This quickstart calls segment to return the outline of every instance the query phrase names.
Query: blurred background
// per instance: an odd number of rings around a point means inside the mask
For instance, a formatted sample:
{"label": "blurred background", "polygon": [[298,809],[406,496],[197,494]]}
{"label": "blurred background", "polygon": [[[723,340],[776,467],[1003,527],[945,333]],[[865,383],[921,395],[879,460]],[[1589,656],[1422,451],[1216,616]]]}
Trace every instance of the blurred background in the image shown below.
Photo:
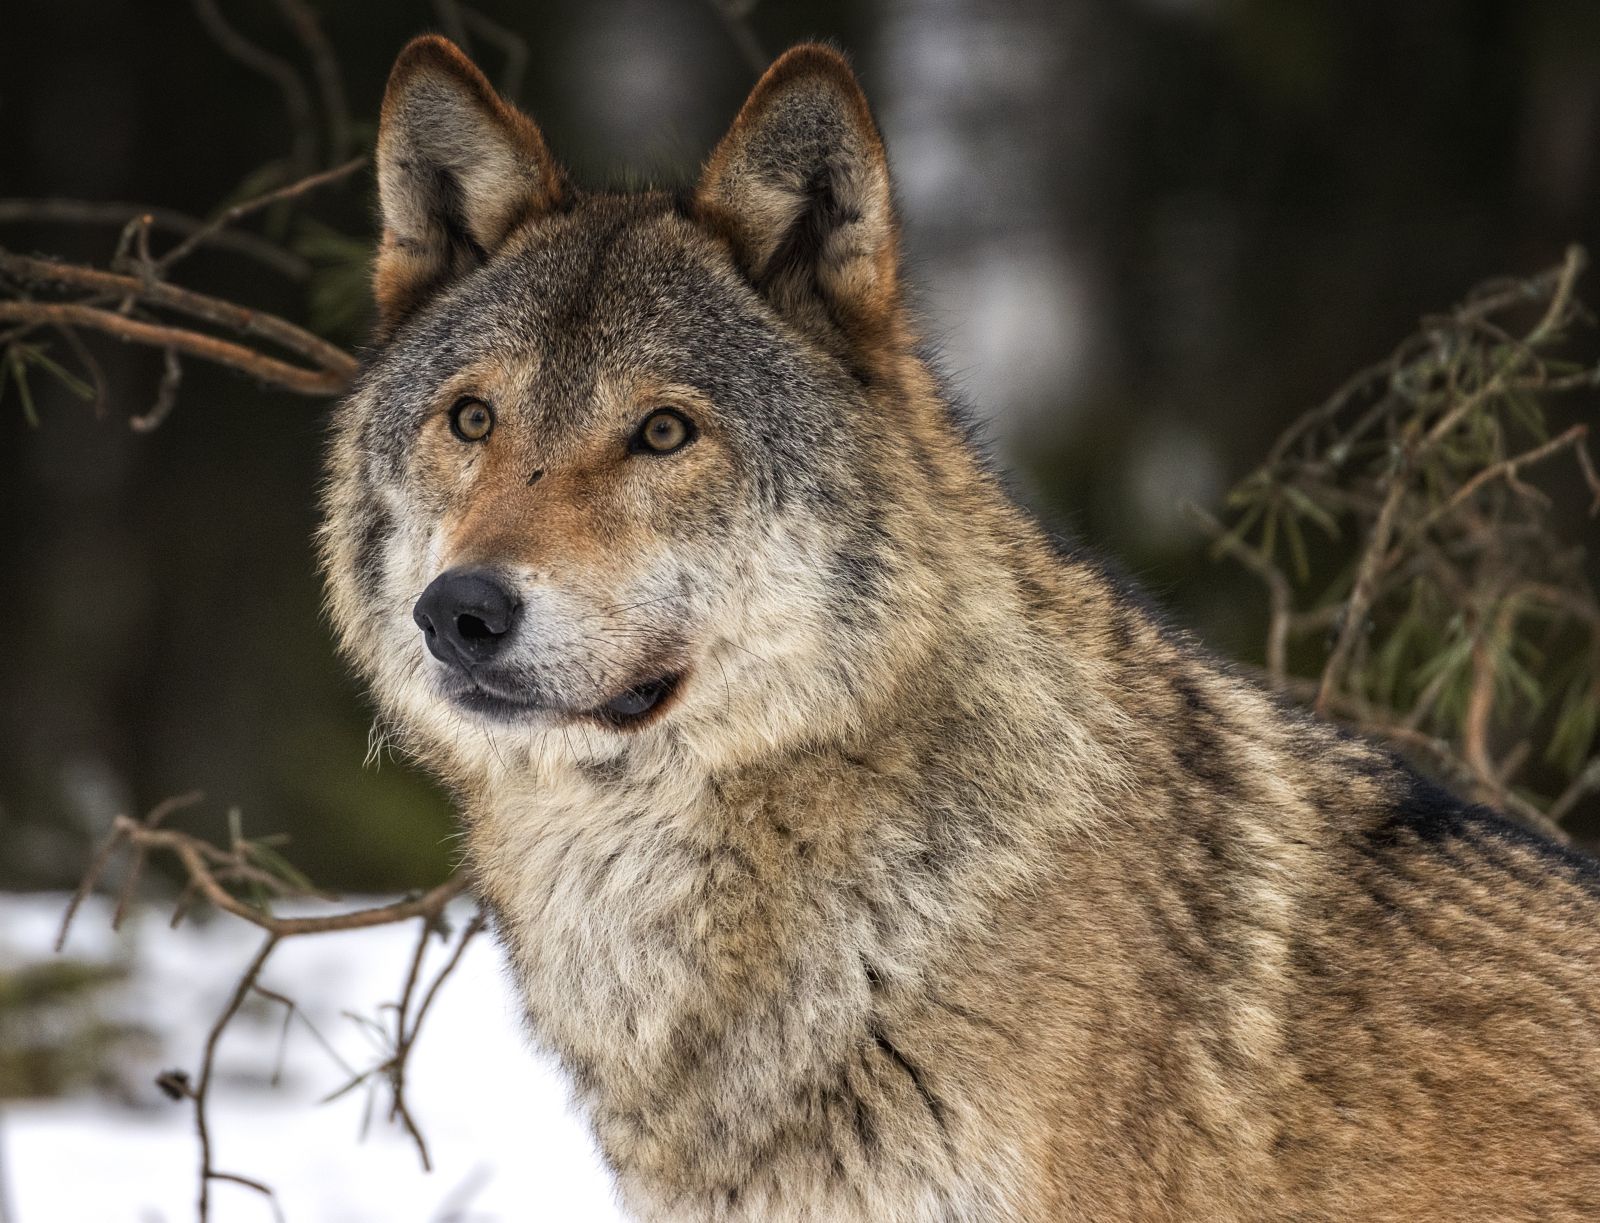
{"label": "blurred background", "polygon": [[[709,0],[480,0],[469,10],[422,0],[313,5],[341,68],[348,153],[368,148],[388,64],[407,37],[430,28],[455,32],[544,129],[554,150],[587,185],[688,182],[754,81],[751,39],[769,56],[801,38],[825,37],[850,52],[888,140],[919,308],[951,374],[1025,498],[1061,530],[1107,552],[1181,622],[1224,654],[1260,660],[1260,590],[1243,572],[1213,564],[1180,502],[1214,505],[1292,419],[1486,276],[1543,270],[1574,240],[1600,251],[1600,6],[1544,0],[894,0],[757,4],[736,24]],[[241,376],[190,362],[170,420],[146,435],[127,426],[156,397],[160,353],[92,339],[113,391],[104,414],[46,378],[35,381],[35,424],[8,384],[0,400],[0,592],[0,891],[70,888],[112,817],[194,788],[207,793],[191,824],[217,834],[231,806],[251,832],[286,832],[293,861],[330,889],[375,891],[427,886],[448,872],[451,822],[442,794],[398,761],[364,768],[370,712],[331,649],[310,547],[327,402],[259,390]],[[20,198],[159,204],[200,216],[280,180],[301,156],[278,86],[228,52],[217,19],[310,78],[311,68],[278,0],[21,0],[6,7],[0,64],[0,247],[105,265],[119,225],[57,222],[3,203]],[[222,248],[201,250],[185,264],[181,283],[295,319],[352,348],[364,334],[363,260],[373,231],[371,177],[364,173],[249,228],[290,254],[275,264]],[[37,1089],[71,1087],[62,1070]]]}

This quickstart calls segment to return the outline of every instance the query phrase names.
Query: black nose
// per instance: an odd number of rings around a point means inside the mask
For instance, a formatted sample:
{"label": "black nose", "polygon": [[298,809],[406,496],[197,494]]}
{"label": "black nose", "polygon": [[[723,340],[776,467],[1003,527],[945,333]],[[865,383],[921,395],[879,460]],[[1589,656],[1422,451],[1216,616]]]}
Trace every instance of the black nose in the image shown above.
{"label": "black nose", "polygon": [[413,612],[414,621],[424,634],[427,647],[434,656],[445,663],[467,669],[492,659],[509,640],[520,605],[517,596],[492,574],[481,571],[448,571],[434,580],[418,599]]}

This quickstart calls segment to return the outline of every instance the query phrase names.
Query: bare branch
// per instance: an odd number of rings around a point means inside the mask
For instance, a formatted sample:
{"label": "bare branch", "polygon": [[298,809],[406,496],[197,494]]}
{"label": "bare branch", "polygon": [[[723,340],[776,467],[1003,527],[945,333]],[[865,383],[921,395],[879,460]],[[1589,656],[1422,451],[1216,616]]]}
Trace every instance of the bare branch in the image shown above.
{"label": "bare branch", "polygon": [[115,202],[95,202],[58,198],[0,198],[0,223],[39,223],[69,225],[114,225],[123,228],[132,217],[149,217],[152,227],[187,236],[203,231],[202,244],[248,257],[296,281],[304,281],[311,275],[312,267],[309,261],[254,234],[215,228],[213,224],[168,208]]}
{"label": "bare branch", "polygon": [[1481,387],[1452,405],[1419,437],[1421,417],[1413,419],[1391,475],[1383,505],[1367,539],[1337,638],[1325,664],[1314,707],[1320,713],[1327,712],[1331,698],[1365,624],[1380,579],[1391,562],[1390,547],[1408,489],[1409,478],[1419,465],[1460,423],[1490,399],[1505,392],[1509,380],[1530,362],[1533,346],[1548,340],[1567,319],[1576,279],[1587,259],[1582,249],[1570,246],[1560,268],[1556,271],[1547,308],[1524,342]]}
{"label": "bare branch", "polygon": [[[31,285],[61,285],[160,307],[276,344],[316,365],[339,379],[340,386],[353,376],[358,364],[346,351],[279,317],[159,281],[124,275],[83,266],[11,254],[0,247],[0,274]],[[15,303],[23,306],[44,303]]]}
{"label": "bare branch", "polygon": [[350,124],[348,108],[344,93],[342,72],[332,46],[323,31],[315,11],[303,0],[277,0],[277,5],[310,57],[327,128],[326,161],[330,164],[338,162],[347,155],[350,137]]}
{"label": "bare branch", "polygon": [[1275,468],[1297,441],[1320,426],[1336,418],[1356,396],[1381,379],[1388,381],[1396,369],[1400,354],[1398,352],[1361,370],[1352,376],[1322,403],[1293,422],[1280,436],[1267,457],[1265,464],[1268,468]]}
{"label": "bare branch", "polygon": [[214,41],[229,55],[274,83],[282,96],[291,128],[291,163],[297,175],[309,173],[316,163],[315,117],[309,94],[298,72],[286,61],[266,51],[247,39],[231,26],[222,15],[214,0],[193,0],[196,14]]}
{"label": "bare branch", "polygon": [[[1571,247],[1559,266],[1528,279],[1498,282],[1475,291],[1452,313],[1425,318],[1419,331],[1288,426],[1261,466],[1232,490],[1233,524],[1198,515],[1218,554],[1244,563],[1268,589],[1266,679],[1279,689],[1311,699],[1318,711],[1427,757],[1473,794],[1548,832],[1593,789],[1575,760],[1592,755],[1593,722],[1600,717],[1600,681],[1571,672],[1572,659],[1600,660],[1600,601],[1585,568],[1583,540],[1568,540],[1562,503],[1533,477],[1554,457],[1571,454],[1588,491],[1589,513],[1600,513],[1600,487],[1584,421],[1550,430],[1547,411],[1557,395],[1600,388],[1600,366],[1571,363],[1567,332],[1590,319],[1574,292],[1586,255]],[[1353,542],[1343,571],[1311,571],[1303,540],[1308,524]],[[1288,644],[1331,630],[1316,682],[1286,675]],[[1550,773],[1533,737],[1509,730],[1520,725],[1550,734],[1568,778],[1559,796],[1539,799]],[[1276,558],[1286,541],[1300,577],[1324,592],[1319,605],[1295,612],[1290,572]],[[1506,318],[1526,314],[1536,307],[1535,320],[1513,329]]]}
{"label": "bare branch", "polygon": [[[329,1057],[344,1073],[352,1075],[356,1073],[295,1001],[287,996],[262,986],[257,982],[253,989],[260,996],[282,1005],[285,1009],[284,1027],[280,1042],[279,1062],[281,1066],[283,1048],[291,1021],[298,1018],[317,1043]],[[280,1077],[275,1070],[274,1083]]]}
{"label": "bare branch", "polygon": [[[200,1150],[199,1218],[203,1223],[210,1218],[212,1181],[232,1181],[272,1197],[267,1185],[215,1166],[208,1107],[221,1038],[252,992],[285,1006],[285,1038],[289,1022],[297,1015],[351,1081],[328,1098],[333,1099],[355,1085],[382,1077],[391,1090],[391,1113],[415,1143],[425,1169],[430,1166],[428,1147],[405,1096],[407,1067],[423,1023],[443,984],[459,965],[468,943],[485,927],[483,914],[473,915],[444,963],[417,1000],[427,940],[443,929],[444,910],[466,887],[459,873],[421,895],[378,906],[307,917],[282,917],[240,901],[224,885],[224,880],[249,881],[284,896],[322,895],[284,865],[282,878],[254,864],[262,846],[235,832],[228,848],[161,826],[168,814],[199,799],[197,793],[166,800],[141,820],[118,816],[65,912],[57,945],[59,951],[83,899],[101,879],[115,850],[126,843],[133,856],[118,899],[119,916],[128,903],[146,855],[156,851],[172,853],[183,867],[188,881],[178,906],[181,913],[191,895],[204,895],[214,906],[263,930],[264,938],[208,1032],[198,1072],[192,1081],[184,1071],[163,1072],[157,1082],[171,1098],[191,1101]],[[284,939],[399,924],[417,922],[417,943],[400,996],[392,1033],[382,1033],[387,1043],[382,1062],[367,1071],[355,1073],[290,998],[261,984],[260,977],[271,955]]]}
{"label": "bare branch", "polygon": [[1600,756],[1594,756],[1573,778],[1569,785],[1550,807],[1547,814],[1550,819],[1559,823],[1586,795],[1600,790]]}
{"label": "bare branch", "polygon": [[116,826],[130,842],[175,852],[198,891],[217,907],[281,937],[352,930],[399,923],[421,916],[436,920],[448,902],[465,891],[466,879],[458,873],[420,896],[380,906],[313,917],[286,918],[269,915],[237,899],[223,887],[209,863],[203,846],[217,851],[198,838],[174,831],[150,829],[126,817],[118,817]]}
{"label": "bare branch", "polygon": [[1489,735],[1498,675],[1497,657],[1504,649],[1514,611],[1513,605],[1505,605],[1490,624],[1474,634],[1471,649],[1471,682],[1462,733],[1465,762],[1481,785],[1491,790],[1500,789],[1500,779],[1490,755]]}
{"label": "bare branch", "polygon": [[189,330],[145,323],[103,310],[78,304],[0,301],[0,321],[80,327],[101,331],[125,340],[177,351],[247,373],[265,383],[298,393],[316,396],[335,396],[345,389],[349,377],[322,370],[310,370],[293,366],[246,347]]}
{"label": "bare branch", "polygon": [[[1410,527],[1396,548],[1402,548],[1417,534],[1454,511],[1491,480],[1502,479],[1513,482],[1521,468],[1537,463],[1569,447],[1575,448],[1586,460],[1587,455],[1583,444],[1588,432],[1588,426],[1579,422],[1548,442],[1514,457],[1485,467],[1461,486],[1452,496]],[[1600,500],[1600,483],[1592,479],[1593,472],[1590,466],[1584,474],[1593,494]],[[1586,467],[1580,459],[1580,468]]]}
{"label": "bare branch", "polygon": [[59,954],[63,949],[73,921],[83,902],[94,889],[107,868],[113,854],[123,838],[120,828],[114,826],[97,848],[83,877],[65,909],[53,949]]}
{"label": "bare branch", "polygon": [[210,1217],[210,1187],[213,1179],[226,1179],[247,1185],[271,1197],[271,1190],[261,1184],[233,1174],[220,1173],[214,1168],[207,1106],[215,1065],[216,1054],[224,1032],[253,988],[268,959],[277,946],[280,936],[269,932],[239,980],[229,1000],[209,1031],[204,1048],[199,1076],[191,1097],[200,1145],[200,1164],[198,1214],[200,1223],[207,1223]]}
{"label": "bare branch", "polygon": [[1268,677],[1274,688],[1282,688],[1287,672],[1287,645],[1293,623],[1291,586],[1287,576],[1258,551],[1245,545],[1210,514],[1191,502],[1185,507],[1214,541],[1217,547],[1242,563],[1267,586],[1269,597],[1269,621],[1266,655]]}
{"label": "bare branch", "polygon": [[163,275],[195,249],[240,220],[276,203],[298,198],[321,187],[344,180],[366,167],[369,160],[364,154],[321,172],[312,174],[226,209],[163,255],[156,263],[157,273]]}
{"label": "bare branch", "polygon": [[406,1073],[411,1052],[419,1035],[423,1022],[442,986],[458,967],[469,943],[486,925],[484,916],[480,911],[472,917],[447,961],[436,975],[423,997],[407,1029],[403,1009],[397,1020],[398,1029],[402,1035],[395,1052],[390,1078],[394,1110],[401,1118],[416,1142],[424,1169],[432,1170],[426,1145],[420,1130],[411,1114],[405,1097]]}
{"label": "bare branch", "polygon": [[1406,484],[1397,478],[1391,486],[1375,523],[1358,567],[1352,593],[1344,608],[1338,635],[1326,661],[1313,707],[1320,714],[1327,714],[1337,684],[1342,677],[1345,665],[1363,629],[1389,549],[1389,545],[1406,492]]}
{"label": "bare branch", "polygon": [[176,350],[168,347],[164,353],[164,367],[155,402],[148,412],[130,419],[130,426],[137,432],[149,432],[160,426],[166,419],[176,405],[177,392],[181,383],[183,370]]}

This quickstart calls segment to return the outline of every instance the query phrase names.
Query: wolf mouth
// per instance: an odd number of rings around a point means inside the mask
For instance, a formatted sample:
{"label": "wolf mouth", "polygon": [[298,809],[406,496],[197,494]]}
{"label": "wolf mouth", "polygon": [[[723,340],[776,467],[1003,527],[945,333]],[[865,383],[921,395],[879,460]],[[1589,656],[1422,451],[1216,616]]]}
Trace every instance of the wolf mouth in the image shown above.
{"label": "wolf mouth", "polygon": [[488,716],[503,721],[528,721],[553,712],[549,706],[535,700],[512,698],[488,690],[476,682],[468,686],[450,691],[445,694],[449,701],[472,712]]}
{"label": "wolf mouth", "polygon": [[534,698],[505,695],[475,677],[470,684],[446,693],[448,699],[465,709],[503,721],[525,722],[543,716],[568,719],[587,718],[615,729],[635,729],[657,717],[677,692],[683,677],[682,673],[673,673],[636,682],[598,706],[583,710],[564,709]]}

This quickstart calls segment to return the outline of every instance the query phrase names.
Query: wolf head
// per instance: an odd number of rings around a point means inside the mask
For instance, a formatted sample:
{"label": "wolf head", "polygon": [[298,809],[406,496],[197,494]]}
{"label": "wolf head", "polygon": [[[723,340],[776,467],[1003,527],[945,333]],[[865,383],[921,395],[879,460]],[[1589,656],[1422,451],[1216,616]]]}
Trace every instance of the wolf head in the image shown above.
{"label": "wolf head", "polygon": [[846,725],[894,682],[909,643],[933,631],[928,606],[939,599],[939,492],[964,484],[946,468],[960,438],[914,351],[900,292],[897,228],[882,141],[846,61],[820,46],[794,48],[765,73],[690,193],[589,194],[573,188],[533,123],[505,102],[450,42],[431,36],[409,44],[397,61],[384,99],[376,165],[384,233],[376,261],[379,344],[335,421],[321,543],[333,617],[345,648],[410,746],[449,772],[468,774],[557,752],[592,761],[663,744],[723,761]]}

